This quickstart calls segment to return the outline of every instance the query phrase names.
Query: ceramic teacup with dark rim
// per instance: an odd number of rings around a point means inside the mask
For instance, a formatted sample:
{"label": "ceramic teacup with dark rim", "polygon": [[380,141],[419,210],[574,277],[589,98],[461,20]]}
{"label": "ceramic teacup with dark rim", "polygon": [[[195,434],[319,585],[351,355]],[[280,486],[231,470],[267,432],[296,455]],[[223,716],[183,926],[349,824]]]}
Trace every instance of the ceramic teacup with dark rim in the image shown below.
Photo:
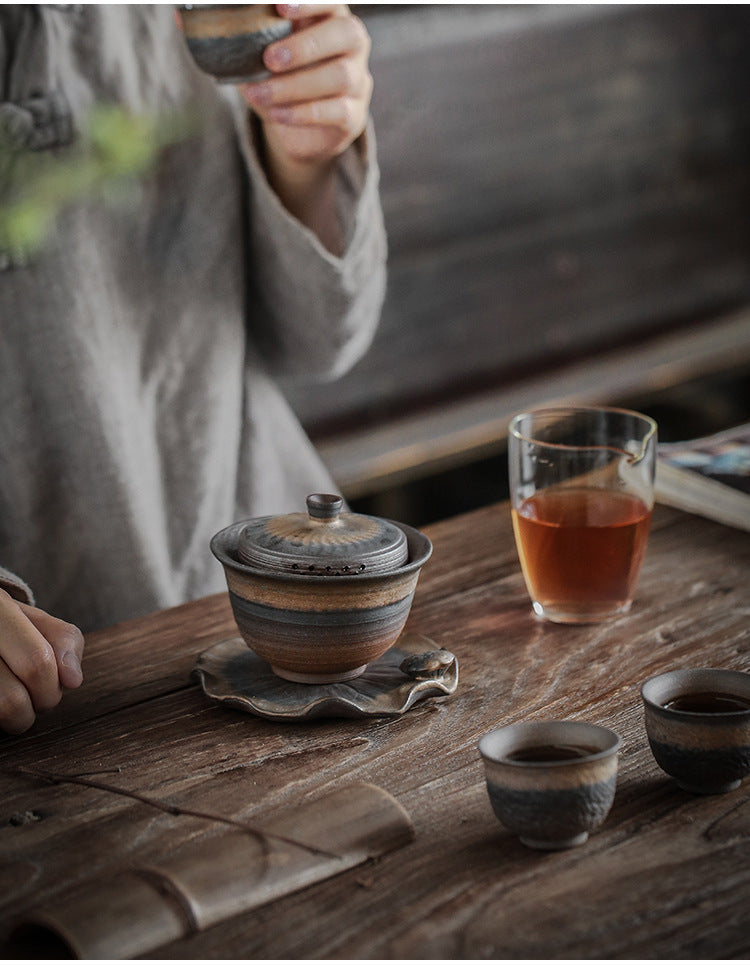
{"label": "ceramic teacup with dark rim", "polygon": [[279,16],[274,5],[210,4],[187,4],[179,6],[183,31],[188,48],[198,67],[222,83],[251,83],[271,76],[263,62],[263,53],[268,45],[288,35],[292,29],[291,22]]}
{"label": "ceramic teacup with dark rim", "polygon": [[645,727],[652,752],[658,765],[685,790],[693,793],[712,794],[723,793],[736,789],[750,770],[750,673],[713,668],[689,668],[674,670],[652,677],[642,685]]}
{"label": "ceramic teacup with dark rim", "polygon": [[483,760],[488,793],[493,810],[501,823],[528,847],[543,850],[563,849],[583,844],[591,832],[601,825],[611,809],[616,789],[617,757],[621,742],[619,736],[609,729],[583,721],[523,721],[499,728],[483,736],[479,742],[479,751]]}

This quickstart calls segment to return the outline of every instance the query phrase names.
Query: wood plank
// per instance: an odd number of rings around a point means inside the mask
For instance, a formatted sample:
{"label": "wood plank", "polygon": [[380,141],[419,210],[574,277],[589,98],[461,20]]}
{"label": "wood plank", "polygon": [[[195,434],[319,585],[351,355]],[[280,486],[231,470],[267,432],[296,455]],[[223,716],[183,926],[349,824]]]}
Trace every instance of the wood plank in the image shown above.
{"label": "wood plank", "polygon": [[394,254],[516,226],[553,223],[565,212],[604,209],[610,202],[649,206],[660,191],[663,202],[688,202],[688,186],[699,192],[730,172],[740,172],[749,120],[743,97],[748,81],[741,40],[748,23],[747,10],[703,6],[690,9],[613,5],[515,7],[460,5],[436,9],[427,6],[367,19],[373,40],[371,62],[375,80],[373,101],[383,177],[382,190]]}
{"label": "wood plank", "polygon": [[[83,701],[56,722],[51,716],[23,738],[2,738],[0,846],[4,859],[0,873],[0,935],[11,916],[129,858],[160,853],[210,834],[226,816],[253,820],[364,779],[394,794],[415,820],[416,841],[388,857],[159,950],[158,958],[634,957],[655,948],[662,957],[747,955],[750,913],[747,849],[750,838],[750,782],[728,796],[701,799],[682,792],[656,767],[645,740],[638,688],[643,678],[671,666],[708,665],[750,669],[750,544],[742,533],[665,508],[658,509],[632,614],[600,627],[560,627],[534,620],[515,554],[507,503],[428,527],[436,551],[420,582],[409,626],[455,651],[461,664],[459,689],[453,697],[426,702],[399,719],[280,725],[214,705],[193,685],[174,687],[193,655],[226,628],[220,598],[209,598],[89,636]],[[512,720],[565,716],[611,725],[624,739],[617,794],[610,818],[582,850],[543,855],[528,851],[500,827],[489,808],[476,742],[487,729]],[[46,783],[17,772],[31,768],[89,776],[106,787]],[[14,825],[8,818],[29,812],[40,816]]]}
{"label": "wood plank", "polygon": [[[360,364],[332,386],[286,386],[287,395],[318,442],[340,427],[365,424],[487,384],[502,388],[520,372],[565,365],[572,359],[587,359],[620,345],[636,345],[652,336],[688,328],[699,317],[716,316],[750,297],[749,251],[730,246],[730,233],[722,230],[721,206],[709,205],[716,216],[716,226],[690,232],[678,221],[666,224],[645,218],[628,224],[634,243],[625,250],[616,238],[630,216],[626,205],[593,227],[564,221],[534,237],[507,239],[499,234],[437,249],[429,249],[405,263],[392,260],[389,271],[389,294],[376,340]],[[737,197],[724,200],[737,216]]]}
{"label": "wood plank", "polygon": [[352,499],[444,469],[465,464],[504,449],[509,421],[514,414],[532,406],[569,403],[615,404],[635,395],[680,384],[698,375],[725,371],[750,360],[750,310],[743,309],[702,324],[698,324],[560,366],[551,370],[541,367],[537,372],[509,380],[505,385],[465,394],[430,407],[420,406],[373,426],[359,426],[318,438],[317,448],[345,496]]}
{"label": "wood plank", "polygon": [[389,288],[381,324],[372,349],[354,370],[333,386],[287,385],[289,398],[318,442],[343,425],[370,425],[473,385],[506,386],[520,366],[566,364],[575,353],[604,351],[622,339],[638,340],[750,299],[750,239],[744,214],[750,202],[750,121],[747,70],[740,38],[749,26],[745,7],[608,7],[412,7],[372,17],[375,116],[382,170],[382,193],[391,250]]}
{"label": "wood plank", "polygon": [[[582,649],[579,640],[538,625],[531,636],[507,625],[500,615],[528,603],[500,583],[475,604],[495,602],[490,612],[473,610],[485,626],[480,638],[463,637],[462,662],[465,684],[460,731],[448,703],[422,714],[399,738],[401,759],[410,761],[402,799],[416,816],[418,837],[414,850],[397,855],[347,892],[347,915],[337,915],[338,892],[329,886],[290,899],[249,926],[239,921],[231,922],[221,941],[227,953],[299,957],[361,957],[386,958],[419,957],[627,957],[634,946],[644,951],[650,938],[665,958],[700,951],[706,956],[748,952],[748,878],[745,861],[750,811],[747,787],[735,798],[697,799],[678,791],[657,769],[645,745],[635,679],[666,664],[698,659],[718,643],[711,659],[722,665],[747,666],[748,637],[733,603],[747,599],[747,591],[735,581],[747,574],[747,554],[738,568],[723,574],[720,587],[706,585],[704,570],[723,556],[721,528],[712,554],[701,538],[699,557],[684,575],[671,570],[672,590],[681,593],[694,577],[692,603],[661,639],[643,624],[599,635]],[[625,742],[614,812],[584,852],[534,856],[492,823],[474,741],[489,723],[562,712],[616,726]],[[715,636],[708,621],[696,630],[695,619],[718,590],[724,596],[722,608],[730,622]],[[171,946],[166,953],[175,958],[197,948],[206,955],[216,946],[203,935],[196,944]],[[671,551],[684,544],[686,530],[679,523],[669,528]],[[289,935],[278,936],[272,926],[281,919],[292,925]],[[668,610],[674,597],[666,588],[659,605]],[[661,572],[666,559],[660,553],[649,578]],[[398,894],[397,912],[385,901],[386,894]],[[723,825],[723,845],[717,850],[715,836]],[[456,600],[452,597],[445,609],[453,614]],[[450,620],[459,626],[464,611]],[[523,927],[529,919],[542,926]],[[502,600],[503,589],[514,598]],[[436,761],[435,747],[444,749]]]}

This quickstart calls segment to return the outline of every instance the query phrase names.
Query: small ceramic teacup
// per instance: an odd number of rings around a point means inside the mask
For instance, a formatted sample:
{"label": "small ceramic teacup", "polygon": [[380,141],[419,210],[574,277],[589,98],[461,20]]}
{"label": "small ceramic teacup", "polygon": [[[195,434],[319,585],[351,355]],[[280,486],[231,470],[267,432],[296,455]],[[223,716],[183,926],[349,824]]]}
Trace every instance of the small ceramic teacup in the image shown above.
{"label": "small ceramic teacup", "polygon": [[484,763],[488,793],[493,810],[502,824],[517,835],[525,846],[546,850],[561,849],[583,844],[591,831],[602,824],[610,810],[615,794],[618,752],[621,742],[617,734],[600,726],[574,721],[532,721],[505,726],[484,735],[479,742],[479,751]]}
{"label": "small ceramic teacup", "polygon": [[645,726],[651,750],[659,766],[684,789],[693,793],[714,794],[734,790],[750,771],[750,674],[736,671],[701,668],[675,670],[651,678],[642,685],[641,692],[644,705]]}
{"label": "small ceramic teacup", "polygon": [[288,35],[292,29],[291,22],[277,15],[275,5],[211,4],[186,4],[179,7],[185,39],[189,50],[199,68],[215,77],[220,83],[251,83],[271,76],[263,61],[263,53],[268,45]]}

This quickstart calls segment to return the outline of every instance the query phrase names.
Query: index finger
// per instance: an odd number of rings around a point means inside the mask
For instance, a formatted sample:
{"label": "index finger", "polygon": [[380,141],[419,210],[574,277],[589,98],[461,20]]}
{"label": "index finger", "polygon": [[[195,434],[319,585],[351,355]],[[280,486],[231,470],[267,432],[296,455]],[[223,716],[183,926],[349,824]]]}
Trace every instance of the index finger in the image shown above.
{"label": "index finger", "polygon": [[277,4],[276,8],[279,15],[289,20],[293,20],[312,17],[327,16],[346,16],[350,13],[348,5],[336,4]]}
{"label": "index finger", "polygon": [[370,43],[369,36],[363,22],[358,18],[350,15],[345,17],[335,17],[319,18],[303,29],[294,31],[288,36],[269,45],[264,52],[263,60],[267,68],[274,73],[284,73],[311,66],[341,55],[368,52]]}
{"label": "index finger", "polygon": [[53,616],[47,612],[27,604],[19,603],[19,606],[30,622],[44,637],[52,648],[57,662],[60,681],[64,687],[71,689],[78,687],[83,681],[81,666],[84,647],[84,637],[78,627]]}
{"label": "index finger", "polygon": [[23,605],[14,600],[5,591],[0,591],[0,658],[8,669],[29,692],[35,711],[51,709],[60,701],[61,689],[56,658],[52,647],[37,627],[32,624],[21,609]]}

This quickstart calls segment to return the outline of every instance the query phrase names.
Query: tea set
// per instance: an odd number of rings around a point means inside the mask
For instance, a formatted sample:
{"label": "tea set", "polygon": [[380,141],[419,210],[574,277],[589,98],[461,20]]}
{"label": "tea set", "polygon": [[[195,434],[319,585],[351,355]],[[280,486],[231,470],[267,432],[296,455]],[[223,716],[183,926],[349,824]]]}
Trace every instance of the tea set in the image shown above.
{"label": "tea set", "polygon": [[[307,512],[235,522],[213,536],[210,548],[224,568],[232,609],[241,637],[222,641],[201,655],[194,669],[206,694],[219,702],[271,720],[299,721],[324,716],[401,715],[423,697],[452,695],[459,682],[455,655],[404,629],[421,569],[433,553],[429,538],[414,528],[388,520],[345,512],[338,495],[314,494],[307,498]],[[533,410],[513,417],[508,433],[512,515],[520,561],[535,614],[555,622],[596,622],[628,611],[645,549],[653,500],[657,428],[652,418],[629,410],[597,406],[568,406]],[[497,818],[529,847],[548,850],[579,845],[605,820],[614,799],[620,738],[607,728],[576,721],[531,721],[494,729],[478,742],[490,801]],[[641,691],[648,742],[659,766],[689,792],[712,794],[733,790],[750,771],[750,674],[712,669],[673,670],[644,682]],[[198,67],[222,83],[254,82],[266,75],[262,57],[266,45],[287,35],[292,27],[269,5],[190,4],[179,7],[186,43]],[[581,567],[582,545],[601,554],[600,565],[581,571],[576,587],[570,572]],[[580,516],[593,500],[598,530]],[[550,567],[550,538],[554,537],[555,566]],[[555,502],[556,518],[542,518]],[[606,570],[615,557],[617,573]]]}
{"label": "tea set", "polygon": [[[432,543],[423,533],[403,523],[344,511],[343,498],[332,494],[310,494],[306,512],[239,521],[219,531],[211,541],[211,549],[224,568],[233,613],[241,636],[220,642],[199,656],[195,670],[207,697],[269,720],[300,721],[321,717],[393,716],[405,713],[420,699],[454,694],[458,683],[458,660],[424,636],[404,631],[421,569],[432,554]],[[614,800],[620,739],[612,730],[589,723],[568,720],[518,722],[486,733],[478,743],[491,806],[500,822],[530,848],[551,850],[581,845],[606,818]],[[641,690],[648,741],[658,765],[689,792],[713,794],[733,790],[750,771],[750,674],[716,669],[675,670],[646,680]],[[718,706],[710,705],[711,694],[720,696]]]}
{"label": "tea set", "polygon": [[[609,729],[578,721],[535,721],[502,727],[484,736],[479,743],[491,805],[498,819],[527,846],[548,851],[583,844],[590,833],[603,823],[614,800],[620,737]],[[656,763],[685,790],[697,794],[720,794],[736,789],[750,772],[750,674],[711,668],[675,670],[648,679],[641,688],[647,738]]]}

